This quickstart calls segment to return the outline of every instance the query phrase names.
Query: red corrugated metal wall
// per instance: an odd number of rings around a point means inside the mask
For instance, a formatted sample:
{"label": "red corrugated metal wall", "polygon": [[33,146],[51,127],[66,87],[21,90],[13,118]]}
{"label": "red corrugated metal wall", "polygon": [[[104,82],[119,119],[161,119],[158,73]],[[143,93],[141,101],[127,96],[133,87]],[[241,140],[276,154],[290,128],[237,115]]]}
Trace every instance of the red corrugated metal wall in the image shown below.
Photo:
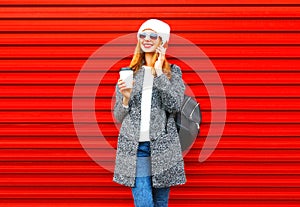
{"label": "red corrugated metal wall", "polygon": [[[191,85],[204,113],[201,134],[185,159],[188,183],[183,186],[171,188],[170,206],[185,206],[222,207],[249,206],[278,207],[300,206],[300,117],[300,83],[299,37],[300,29],[300,2],[295,0],[278,1],[254,0],[239,1],[235,0],[226,1],[216,0],[208,1],[146,1],[138,3],[118,1],[76,0],[49,0],[45,1],[25,0],[2,0],[0,10],[0,70],[1,125],[0,140],[0,206],[18,207],[53,206],[107,206],[111,207],[133,206],[130,189],[112,182],[112,173],[104,169],[90,158],[80,144],[73,124],[72,113],[72,95],[77,76],[86,60],[102,45],[122,35],[135,32],[143,21],[150,18],[159,18],[170,24],[173,32],[191,41],[204,51],[215,66],[223,83],[228,107],[226,124],[220,143],[209,159],[202,163],[198,162],[198,157],[211,123],[211,110],[210,99],[203,83]],[[116,148],[117,132],[111,112],[112,97],[119,67],[128,64],[130,58],[125,58],[110,69],[103,80],[103,90],[98,91],[96,101],[96,115],[106,139]],[[181,64],[186,83],[193,83],[193,77],[189,67]],[[170,57],[170,62],[182,64],[176,57]],[[99,65],[98,72],[108,70]]]}

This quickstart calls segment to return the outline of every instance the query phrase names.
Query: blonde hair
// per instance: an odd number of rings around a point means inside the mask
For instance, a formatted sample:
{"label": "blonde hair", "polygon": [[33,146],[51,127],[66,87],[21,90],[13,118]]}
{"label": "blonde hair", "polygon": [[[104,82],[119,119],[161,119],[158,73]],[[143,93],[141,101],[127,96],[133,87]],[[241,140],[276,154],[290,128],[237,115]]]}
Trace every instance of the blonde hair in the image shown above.
{"label": "blonde hair", "polygon": [[[138,40],[133,57],[131,61],[129,66],[134,72],[135,73],[142,67],[143,63],[145,60],[145,54],[142,50],[140,44],[140,40]],[[165,59],[162,66],[163,70],[163,72],[168,78],[169,80],[171,77],[171,70],[170,65],[166,59],[165,57]],[[158,53],[156,52],[155,52],[152,58],[151,64],[150,65],[152,68],[152,73],[155,77],[156,75],[156,71],[155,73],[154,65],[158,57]]]}

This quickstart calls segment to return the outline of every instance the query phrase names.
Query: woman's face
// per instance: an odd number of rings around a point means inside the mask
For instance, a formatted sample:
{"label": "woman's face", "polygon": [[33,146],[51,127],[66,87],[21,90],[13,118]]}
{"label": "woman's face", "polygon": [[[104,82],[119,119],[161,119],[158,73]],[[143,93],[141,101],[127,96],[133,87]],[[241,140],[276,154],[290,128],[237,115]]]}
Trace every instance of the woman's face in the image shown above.
{"label": "woman's face", "polygon": [[148,29],[139,34],[140,44],[142,51],[146,53],[155,52],[156,49],[159,45],[161,41],[160,38],[156,32],[152,30]]}

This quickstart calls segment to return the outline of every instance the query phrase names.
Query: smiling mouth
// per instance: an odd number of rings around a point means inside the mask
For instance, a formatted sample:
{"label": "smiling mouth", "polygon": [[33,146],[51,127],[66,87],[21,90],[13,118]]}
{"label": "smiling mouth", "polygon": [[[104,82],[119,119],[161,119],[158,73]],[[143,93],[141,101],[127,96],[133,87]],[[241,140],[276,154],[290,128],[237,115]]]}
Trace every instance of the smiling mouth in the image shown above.
{"label": "smiling mouth", "polygon": [[144,44],[142,45],[146,48],[150,48],[154,45],[150,44]]}

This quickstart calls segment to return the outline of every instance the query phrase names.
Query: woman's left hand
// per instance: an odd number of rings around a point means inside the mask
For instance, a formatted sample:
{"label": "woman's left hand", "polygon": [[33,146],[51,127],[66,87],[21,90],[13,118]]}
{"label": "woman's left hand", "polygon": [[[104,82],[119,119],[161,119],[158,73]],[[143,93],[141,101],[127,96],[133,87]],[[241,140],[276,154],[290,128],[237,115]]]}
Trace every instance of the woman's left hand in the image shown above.
{"label": "woman's left hand", "polygon": [[162,67],[165,59],[166,47],[165,49],[162,45],[156,48],[156,52],[160,53],[159,54],[158,58],[154,65],[155,70],[162,70]]}

